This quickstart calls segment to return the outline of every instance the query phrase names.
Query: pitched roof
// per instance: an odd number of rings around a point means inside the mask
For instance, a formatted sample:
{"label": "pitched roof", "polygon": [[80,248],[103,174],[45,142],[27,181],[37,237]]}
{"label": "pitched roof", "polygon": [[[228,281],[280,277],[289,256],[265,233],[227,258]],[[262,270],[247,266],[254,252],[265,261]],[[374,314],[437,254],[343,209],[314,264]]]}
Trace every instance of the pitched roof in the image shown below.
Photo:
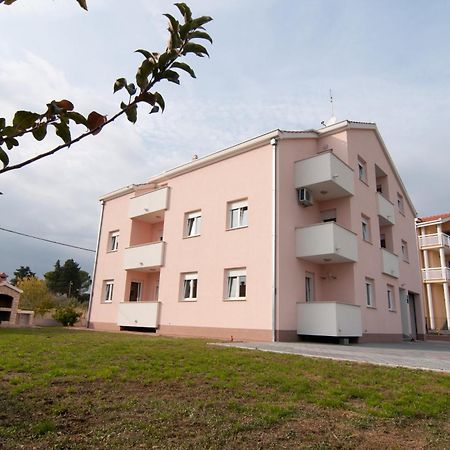
{"label": "pitched roof", "polygon": [[450,218],[450,212],[446,213],[445,213],[428,216],[423,217],[419,217],[419,220],[422,222],[428,222],[443,219]]}

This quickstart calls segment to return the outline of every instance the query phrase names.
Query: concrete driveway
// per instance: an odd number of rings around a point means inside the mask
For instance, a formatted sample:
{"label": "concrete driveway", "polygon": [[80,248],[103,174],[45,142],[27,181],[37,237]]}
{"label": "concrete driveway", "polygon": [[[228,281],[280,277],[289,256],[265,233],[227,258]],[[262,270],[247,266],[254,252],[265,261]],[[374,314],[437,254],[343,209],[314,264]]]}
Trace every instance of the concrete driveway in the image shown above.
{"label": "concrete driveway", "polygon": [[379,365],[402,367],[443,372],[450,372],[450,342],[431,341],[429,342],[417,341],[392,344],[368,344],[346,345],[315,343],[305,343],[297,342],[293,343],[273,342],[226,343],[214,344],[221,346],[299,355],[321,358],[368,363]]}

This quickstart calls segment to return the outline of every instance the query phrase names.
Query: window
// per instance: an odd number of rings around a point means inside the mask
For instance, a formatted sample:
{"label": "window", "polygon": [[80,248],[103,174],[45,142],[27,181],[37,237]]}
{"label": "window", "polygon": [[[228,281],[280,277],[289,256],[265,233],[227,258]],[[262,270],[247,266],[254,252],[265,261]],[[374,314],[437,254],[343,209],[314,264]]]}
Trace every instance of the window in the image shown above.
{"label": "window", "polygon": [[108,244],[108,251],[112,252],[118,250],[119,236],[119,231],[114,231],[109,233]]}
{"label": "window", "polygon": [[365,161],[360,157],[358,157],[358,173],[359,179],[365,183],[367,183],[367,165]]}
{"label": "window", "polygon": [[312,273],[306,272],[305,275],[305,298],[306,302],[310,302],[314,301],[314,276]]}
{"label": "window", "polygon": [[382,186],[381,184],[377,184],[376,189],[377,192],[381,194],[383,193]]}
{"label": "window", "polygon": [[398,193],[397,196],[397,202],[398,208],[400,212],[400,213],[404,214],[404,200],[402,195]]}
{"label": "window", "polygon": [[369,307],[375,307],[374,288],[374,280],[366,277],[365,281],[365,285],[366,305]]}
{"label": "window", "polygon": [[238,300],[246,298],[246,269],[232,269],[227,271],[226,299],[231,300]]}
{"label": "window", "polygon": [[408,245],[406,241],[402,240],[401,243],[401,247],[402,257],[404,261],[408,262],[409,260]]}
{"label": "window", "polygon": [[194,212],[188,213],[185,215],[185,237],[189,237],[198,236],[201,234],[201,226],[202,218],[201,211]]}
{"label": "window", "polygon": [[380,244],[381,248],[386,248],[386,237],[384,233],[381,233],[380,236]]}
{"label": "window", "polygon": [[113,298],[113,290],[114,284],[113,280],[109,280],[104,282],[104,292],[103,301],[106,303],[111,303]]}
{"label": "window", "polygon": [[371,241],[370,224],[370,219],[366,216],[362,215],[361,218],[362,236],[363,240],[369,242]]}
{"label": "window", "polygon": [[391,285],[387,285],[387,295],[388,309],[391,311],[395,311],[395,306],[394,287]]}
{"label": "window", "polygon": [[198,275],[197,271],[194,273],[190,273],[182,274],[182,292],[181,299],[184,301],[196,301],[197,299]]}
{"label": "window", "polygon": [[248,203],[247,199],[242,201],[229,203],[228,206],[228,228],[231,229],[244,227],[248,226]]}
{"label": "window", "polygon": [[137,302],[141,301],[142,282],[131,282],[130,287],[129,301],[132,302]]}
{"label": "window", "polygon": [[331,209],[329,210],[321,211],[320,213],[320,217],[322,222],[336,222],[336,209]]}

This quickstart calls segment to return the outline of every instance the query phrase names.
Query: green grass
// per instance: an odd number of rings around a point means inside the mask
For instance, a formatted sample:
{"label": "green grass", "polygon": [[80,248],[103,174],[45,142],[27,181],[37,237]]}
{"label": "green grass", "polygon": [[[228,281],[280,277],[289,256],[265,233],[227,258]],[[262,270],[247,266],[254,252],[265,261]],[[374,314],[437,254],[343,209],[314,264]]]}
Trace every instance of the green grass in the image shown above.
{"label": "green grass", "polygon": [[450,448],[450,377],[442,374],[397,368],[390,368],[210,346],[205,340],[168,338],[127,334],[90,332],[61,329],[0,329],[0,448],[161,448],[365,448]]}

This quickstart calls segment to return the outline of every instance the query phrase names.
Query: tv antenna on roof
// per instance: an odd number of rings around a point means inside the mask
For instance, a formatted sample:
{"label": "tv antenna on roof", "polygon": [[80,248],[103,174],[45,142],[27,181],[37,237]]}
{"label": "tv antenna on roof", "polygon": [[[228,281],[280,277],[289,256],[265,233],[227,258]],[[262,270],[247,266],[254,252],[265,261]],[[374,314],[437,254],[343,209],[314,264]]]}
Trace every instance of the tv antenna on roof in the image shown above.
{"label": "tv antenna on roof", "polygon": [[336,117],[334,113],[334,101],[332,93],[332,92],[331,88],[329,91],[329,95],[331,107],[331,116],[329,120],[325,122],[326,121],[322,121],[321,124],[324,126],[329,126],[335,124],[337,121]]}

